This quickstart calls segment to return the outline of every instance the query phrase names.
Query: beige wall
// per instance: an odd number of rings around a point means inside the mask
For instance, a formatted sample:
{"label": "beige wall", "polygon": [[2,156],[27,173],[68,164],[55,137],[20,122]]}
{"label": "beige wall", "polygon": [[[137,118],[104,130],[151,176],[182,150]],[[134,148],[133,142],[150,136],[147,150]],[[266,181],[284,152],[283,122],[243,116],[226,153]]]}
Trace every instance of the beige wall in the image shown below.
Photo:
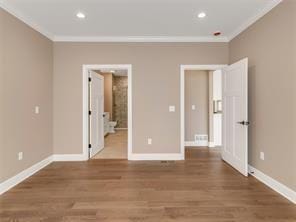
{"label": "beige wall", "polygon": [[[54,43],[54,147],[54,153],[59,154],[63,154],[82,153],[82,64],[132,64],[133,117],[133,152],[138,153],[176,153],[180,152],[180,64],[224,64],[228,62],[228,43]],[[176,105],[176,113],[168,113],[169,105]],[[151,137],[153,140],[153,145],[147,145],[147,137]]]}
{"label": "beige wall", "polygon": [[113,110],[113,88],[112,90],[113,84],[113,74],[111,73],[102,73],[100,74],[104,76],[104,110],[105,112],[109,112],[110,118],[110,120],[112,120]]}
{"label": "beige wall", "polygon": [[[13,176],[36,163],[44,159],[52,154],[52,87],[53,47],[52,42],[27,26],[11,15],[0,9],[0,21],[1,25],[0,38],[1,44],[0,48],[1,66],[1,94],[6,96],[1,96],[1,130],[6,129],[1,132],[1,144],[0,148],[1,154],[1,169],[4,169],[1,175],[1,181]],[[22,150],[24,157],[22,161],[17,161],[17,155]],[[40,115],[34,114],[34,108],[36,105],[40,106]]]}
{"label": "beige wall", "polygon": [[[209,75],[208,71],[191,70],[189,71],[185,71],[185,141],[195,141],[194,134],[200,134],[209,135]],[[192,105],[196,106],[196,110],[192,110]]]}
{"label": "beige wall", "polygon": [[[288,0],[282,3],[277,7],[232,41],[230,43],[230,62],[232,63],[245,57],[249,57],[249,117],[251,124],[249,128],[249,161],[251,165],[296,191],[296,119],[296,58],[296,29],[296,1]],[[260,151],[265,151],[265,161],[260,160],[259,155]]]}

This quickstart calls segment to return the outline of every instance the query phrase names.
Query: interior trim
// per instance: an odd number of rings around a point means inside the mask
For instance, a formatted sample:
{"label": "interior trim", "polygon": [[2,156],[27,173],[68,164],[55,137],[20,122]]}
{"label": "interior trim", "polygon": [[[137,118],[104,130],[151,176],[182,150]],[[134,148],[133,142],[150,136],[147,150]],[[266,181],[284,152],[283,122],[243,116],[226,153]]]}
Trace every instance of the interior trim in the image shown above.
{"label": "interior trim", "polygon": [[253,176],[261,182],[263,183],[275,191],[295,204],[296,204],[296,192],[286,186],[278,181],[269,176],[265,174],[259,170],[249,165],[249,174]]}
{"label": "interior trim", "polygon": [[25,23],[32,28],[40,33],[54,42],[229,42],[254,23],[270,11],[275,7],[283,1],[281,0],[272,0],[266,7],[261,10],[254,16],[250,18],[242,24],[234,31],[230,35],[221,37],[207,36],[201,37],[203,36],[80,36],[63,36],[55,35],[42,27],[35,22],[30,17],[26,16],[15,8],[0,0],[0,7],[2,8],[17,18]]}
{"label": "interior trim", "polygon": [[271,0],[269,4],[264,8],[257,13],[257,14],[250,18],[239,26],[237,29],[228,36],[229,42],[244,31],[261,18],[269,12],[275,7],[283,1],[284,0]]}
{"label": "interior trim", "polygon": [[193,36],[84,36],[80,37],[74,36],[55,36],[53,40],[53,41],[58,42],[229,42],[229,39],[226,37],[221,37],[207,36],[203,37]]}
{"label": "interior trim", "polygon": [[23,181],[37,172],[48,165],[53,162],[53,157],[52,155],[26,169],[14,176],[6,180],[0,184],[0,195],[4,193],[12,188]]}

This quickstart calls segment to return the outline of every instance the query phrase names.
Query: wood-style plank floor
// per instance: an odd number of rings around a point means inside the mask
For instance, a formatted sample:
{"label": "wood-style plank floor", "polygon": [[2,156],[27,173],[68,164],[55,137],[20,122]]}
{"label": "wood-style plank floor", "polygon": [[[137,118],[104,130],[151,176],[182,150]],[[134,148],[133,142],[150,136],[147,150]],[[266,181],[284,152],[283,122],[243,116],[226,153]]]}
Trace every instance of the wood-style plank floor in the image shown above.
{"label": "wood-style plank floor", "polygon": [[205,149],[191,149],[187,151],[187,160],[178,162],[129,162],[125,160],[91,160],[87,162],[57,162],[53,163],[0,197],[1,204],[0,211],[0,221],[26,221],[33,222],[37,221],[52,222],[60,221],[75,222],[79,221],[146,222],[219,222],[257,222],[262,221],[275,222],[296,222],[296,206],[252,177],[246,178],[242,176],[222,161],[218,152]]}

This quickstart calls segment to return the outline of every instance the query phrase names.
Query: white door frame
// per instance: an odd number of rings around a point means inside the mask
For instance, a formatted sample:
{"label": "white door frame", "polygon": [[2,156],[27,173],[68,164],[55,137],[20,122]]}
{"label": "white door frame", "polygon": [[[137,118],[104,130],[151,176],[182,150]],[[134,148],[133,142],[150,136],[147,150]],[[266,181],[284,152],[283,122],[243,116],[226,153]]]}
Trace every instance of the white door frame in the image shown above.
{"label": "white door frame", "polygon": [[83,81],[83,118],[82,116],[83,122],[83,159],[88,161],[89,157],[89,124],[88,120],[89,116],[89,93],[88,86],[89,82],[88,81],[89,75],[88,71],[90,70],[111,69],[123,69],[127,70],[128,74],[128,151],[127,149],[128,155],[128,159],[130,159],[132,154],[132,65],[130,64],[113,64],[107,65],[103,64],[95,64],[91,65],[83,65],[83,71],[82,75]]}
{"label": "white door frame", "polygon": [[185,71],[188,70],[206,70],[213,71],[221,69],[221,70],[229,65],[222,64],[220,65],[181,65],[180,68],[180,110],[181,134],[180,138],[181,154],[185,160]]}

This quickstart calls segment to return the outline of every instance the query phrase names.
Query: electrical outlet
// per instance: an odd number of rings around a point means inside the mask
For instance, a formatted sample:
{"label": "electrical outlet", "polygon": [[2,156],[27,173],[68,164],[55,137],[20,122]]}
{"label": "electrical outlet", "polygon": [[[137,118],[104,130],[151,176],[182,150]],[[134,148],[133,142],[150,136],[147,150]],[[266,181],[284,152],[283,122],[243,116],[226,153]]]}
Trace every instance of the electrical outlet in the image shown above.
{"label": "electrical outlet", "polygon": [[260,152],[260,158],[261,160],[265,160],[265,156],[264,152]]}
{"label": "electrical outlet", "polygon": [[192,110],[196,110],[196,106],[194,105],[192,105]]}
{"label": "electrical outlet", "polygon": [[175,106],[169,106],[169,112],[175,112]]}
{"label": "electrical outlet", "polygon": [[149,137],[147,141],[148,145],[151,145],[152,143],[152,139],[150,138]]}
{"label": "electrical outlet", "polygon": [[18,160],[22,160],[23,158],[23,152],[19,152],[18,155]]}
{"label": "electrical outlet", "polygon": [[39,106],[35,106],[35,114],[39,114],[40,110]]}

